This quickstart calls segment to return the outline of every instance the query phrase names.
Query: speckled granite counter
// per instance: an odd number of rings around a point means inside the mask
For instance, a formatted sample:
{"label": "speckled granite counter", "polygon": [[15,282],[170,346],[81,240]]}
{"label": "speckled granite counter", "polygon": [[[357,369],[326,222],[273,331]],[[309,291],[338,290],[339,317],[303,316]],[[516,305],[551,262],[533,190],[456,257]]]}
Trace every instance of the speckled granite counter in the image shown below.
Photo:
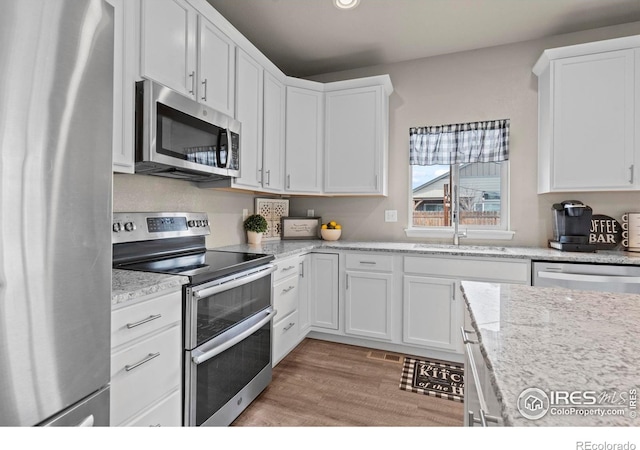
{"label": "speckled granite counter", "polygon": [[[466,303],[470,309],[474,328],[479,334],[480,346],[489,370],[492,385],[503,408],[502,413],[505,425],[530,426],[640,426],[640,420],[635,418],[636,410],[630,408],[628,400],[631,389],[640,390],[640,295],[608,293],[462,281],[462,287]],[[593,392],[602,411],[622,408],[624,415],[596,415],[590,406],[583,416],[564,408],[555,408],[554,402],[549,403],[546,415],[534,421],[523,417],[518,408],[518,398],[525,389],[533,387],[540,389],[551,396],[551,391]],[[599,403],[608,394],[610,401]]]}
{"label": "speckled granite counter", "polygon": [[515,258],[550,261],[635,265],[640,265],[640,253],[635,253],[619,251],[601,251],[594,253],[564,252],[547,248],[463,245],[458,246],[416,243],[388,242],[327,241],[319,240],[286,240],[282,241],[266,241],[257,246],[244,244],[216,248],[219,250],[253,252],[272,254],[277,258],[281,258],[318,249],[331,250],[370,251],[406,253],[428,255],[472,256],[480,257]]}
{"label": "speckled granite counter", "polygon": [[132,271],[114,269],[112,272],[112,307],[128,301],[134,300],[140,297],[170,289],[179,289],[181,286],[189,281],[188,277]]}

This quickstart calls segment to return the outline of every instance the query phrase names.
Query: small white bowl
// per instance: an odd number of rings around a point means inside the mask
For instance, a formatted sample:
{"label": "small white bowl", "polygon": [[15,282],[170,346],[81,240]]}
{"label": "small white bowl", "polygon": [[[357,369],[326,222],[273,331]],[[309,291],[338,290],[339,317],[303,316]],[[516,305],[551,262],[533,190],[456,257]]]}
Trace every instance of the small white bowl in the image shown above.
{"label": "small white bowl", "polygon": [[321,229],[321,235],[324,240],[331,241],[335,241],[339,239],[341,235],[341,229]]}

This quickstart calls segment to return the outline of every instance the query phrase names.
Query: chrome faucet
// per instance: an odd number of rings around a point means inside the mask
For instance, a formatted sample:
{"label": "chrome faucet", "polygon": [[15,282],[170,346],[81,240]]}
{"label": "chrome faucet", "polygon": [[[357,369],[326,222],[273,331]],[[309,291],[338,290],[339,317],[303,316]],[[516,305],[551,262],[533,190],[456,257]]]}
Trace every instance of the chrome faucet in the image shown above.
{"label": "chrome faucet", "polygon": [[459,232],[459,201],[458,186],[454,184],[453,191],[453,201],[452,216],[454,227],[454,239],[453,243],[457,246],[459,245],[459,239],[468,237],[466,231],[462,232]]}

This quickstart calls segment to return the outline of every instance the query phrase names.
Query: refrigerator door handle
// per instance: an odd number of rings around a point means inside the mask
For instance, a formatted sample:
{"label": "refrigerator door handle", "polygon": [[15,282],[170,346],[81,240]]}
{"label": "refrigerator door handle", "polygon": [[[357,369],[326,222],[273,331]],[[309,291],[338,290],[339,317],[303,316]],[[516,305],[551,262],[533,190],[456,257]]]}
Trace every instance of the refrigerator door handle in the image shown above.
{"label": "refrigerator door handle", "polygon": [[80,422],[77,426],[80,427],[93,427],[95,419],[93,414],[91,414]]}

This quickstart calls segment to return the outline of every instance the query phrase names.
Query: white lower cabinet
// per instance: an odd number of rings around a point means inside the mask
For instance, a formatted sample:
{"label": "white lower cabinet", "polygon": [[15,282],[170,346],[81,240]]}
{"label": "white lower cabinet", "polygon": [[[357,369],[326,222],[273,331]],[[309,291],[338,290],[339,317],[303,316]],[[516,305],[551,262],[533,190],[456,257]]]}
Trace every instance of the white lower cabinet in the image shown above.
{"label": "white lower cabinet", "polygon": [[310,301],[312,294],[311,288],[312,270],[312,254],[306,254],[300,257],[299,270],[298,299],[298,310],[299,332],[305,336],[310,327]]}
{"label": "white lower cabinet", "polygon": [[112,426],[182,426],[182,347],[181,316],[182,294],[181,289],[148,296],[138,301],[118,307],[112,311],[112,325],[110,421]]}
{"label": "white lower cabinet", "polygon": [[393,255],[380,255],[361,253],[348,253],[345,258],[345,333],[349,335],[386,340],[392,340],[393,308]]}
{"label": "white lower cabinet", "polygon": [[272,365],[274,366],[279,362],[302,340],[304,336],[300,337],[298,319],[299,285],[299,276],[300,260],[299,255],[276,262],[277,269],[273,277],[272,297],[274,310],[278,311],[273,323],[272,346]]}
{"label": "white lower cabinet", "polygon": [[312,255],[312,280],[311,282],[313,295],[310,300],[310,315],[311,325],[314,327],[333,330],[338,330],[339,326],[338,317],[339,296],[338,271],[338,262],[339,258],[338,254],[328,254],[318,253]]}
{"label": "white lower cabinet", "polygon": [[457,335],[459,324],[459,309],[456,299],[456,280],[416,276],[403,276],[403,334],[402,338],[404,343],[440,349],[450,351],[455,351],[459,350]]}

